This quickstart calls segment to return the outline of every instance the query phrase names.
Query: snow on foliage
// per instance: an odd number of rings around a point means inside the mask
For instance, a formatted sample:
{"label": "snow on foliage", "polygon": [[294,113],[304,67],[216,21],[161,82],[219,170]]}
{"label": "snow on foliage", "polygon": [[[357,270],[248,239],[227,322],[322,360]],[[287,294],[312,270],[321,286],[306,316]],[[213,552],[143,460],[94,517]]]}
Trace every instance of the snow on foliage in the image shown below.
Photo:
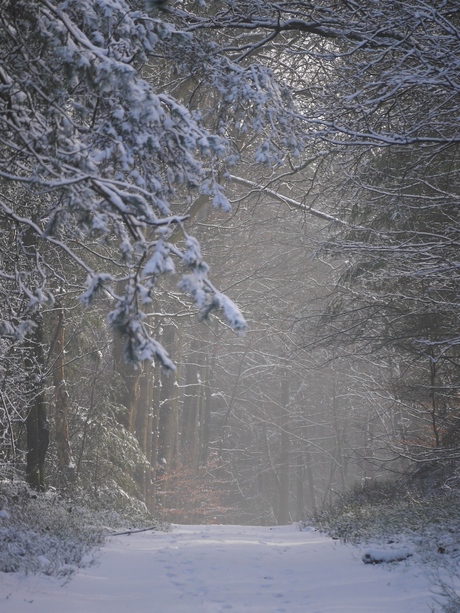
{"label": "snow on foliage", "polygon": [[214,176],[204,182],[200,189],[201,193],[208,196],[212,197],[212,203],[215,208],[219,208],[225,212],[229,212],[231,209],[231,205],[230,203],[225,195],[223,187],[217,182]]}
{"label": "snow on foliage", "polygon": [[31,492],[25,484],[20,482],[16,483],[1,481],[0,490],[5,507],[0,512],[0,572],[41,572],[45,574],[65,576],[73,572],[80,566],[84,566],[92,561],[91,551],[102,543],[104,530],[101,525],[97,526],[95,516],[92,522],[89,513],[83,508],[76,509],[71,503],[65,504],[59,501],[55,495],[51,493],[41,496]]}
{"label": "snow on foliage", "polygon": [[164,241],[160,239],[156,244],[152,255],[144,267],[143,270],[142,276],[145,277],[158,274],[171,273],[175,271],[174,263],[169,254],[170,253],[168,248]]}
{"label": "snow on foliage", "polygon": [[98,497],[90,498],[82,492],[75,493],[74,499],[63,500],[53,490],[39,495],[20,480],[0,480],[0,573],[18,572],[33,573],[39,572],[47,575],[68,576],[81,567],[87,566],[93,563],[95,553],[111,530],[130,527],[134,528],[147,525],[155,527],[156,523],[143,504],[125,493],[118,492],[114,483],[105,492],[102,488]]}
{"label": "snow on foliage", "polygon": [[[181,283],[201,307],[214,290],[206,284],[208,269],[199,254],[199,246],[186,234],[184,250],[178,240],[171,250],[161,231],[165,227],[183,226],[186,217],[170,215],[172,198],[183,199],[183,212],[189,199],[183,197],[183,191],[208,194],[214,206],[229,210],[229,202],[210,168],[230,152],[224,135],[211,134],[200,118],[166,91],[159,91],[142,75],[152,53],[168,58],[172,50],[189,49],[195,36],[163,21],[159,16],[148,16],[125,0],[44,0],[38,4],[30,0],[7,1],[3,6],[0,27],[0,121],[3,134],[0,177],[5,189],[0,200],[0,209],[12,230],[18,224],[29,237],[17,290],[33,297],[24,318],[49,299],[53,276],[45,243],[64,253],[88,276],[87,287],[79,299],[87,306],[102,289],[120,302],[108,320],[117,327],[122,315],[124,333],[137,339],[128,343],[127,355],[135,362],[156,355],[167,368],[171,364],[142,323],[144,316],[137,302],[128,302],[138,274],[145,280],[144,305],[154,288],[154,276],[176,270],[171,256],[180,258],[195,280]],[[265,81],[253,71],[238,73],[239,88],[253,105],[266,104]],[[93,245],[90,257],[75,248],[75,242]],[[115,293],[120,291],[119,279],[128,279],[124,298]],[[119,253],[100,259],[99,246]],[[114,276],[113,265],[123,265],[123,271]],[[217,75],[213,64],[213,86],[218,88]],[[1,328],[11,336],[10,324]],[[221,296],[216,301],[224,306]]]}
{"label": "snow on foliage", "polygon": [[87,283],[87,289],[84,293],[80,295],[80,300],[85,306],[89,306],[95,297],[96,297],[103,291],[104,287],[113,281],[111,275],[105,274],[96,275],[88,276]]}
{"label": "snow on foliage", "polygon": [[217,309],[222,310],[226,320],[233,329],[243,333],[247,326],[245,320],[236,304],[223,294],[215,290],[213,291],[213,299],[210,305],[204,311],[203,316],[207,316],[213,309]]}
{"label": "snow on foliage", "polygon": [[[142,276],[145,297],[157,287],[155,276],[173,272],[175,258],[189,266],[189,239],[183,228],[192,197],[206,194],[213,205],[227,211],[231,206],[220,182],[228,165],[238,160],[243,149],[257,163],[275,167],[296,163],[307,143],[321,148],[339,145],[420,145],[442,148],[458,143],[458,64],[444,59],[459,57],[459,33],[454,19],[457,9],[453,1],[429,8],[424,2],[368,3],[360,14],[348,3],[270,3],[253,0],[241,2],[146,3],[155,10],[145,12],[146,2],[131,0],[4,0],[0,25],[0,122],[2,133],[0,176],[2,187],[0,206],[8,237],[17,242],[21,262],[5,274],[17,295],[31,298],[18,317],[26,320],[48,298],[55,274],[50,254],[63,253],[92,279],[81,300],[87,303],[103,274],[113,274],[115,289],[106,288],[116,301],[121,288],[117,282],[135,283]],[[198,309],[211,304],[229,314],[224,302],[207,281],[208,270],[201,258],[194,270],[187,270],[180,286],[197,299]],[[159,230],[166,227],[182,236],[171,247]],[[126,317],[142,322],[139,303],[134,300]],[[184,96],[191,75],[198,86]],[[227,321],[236,323],[241,318],[230,315]],[[139,334],[149,334],[144,325]]]}

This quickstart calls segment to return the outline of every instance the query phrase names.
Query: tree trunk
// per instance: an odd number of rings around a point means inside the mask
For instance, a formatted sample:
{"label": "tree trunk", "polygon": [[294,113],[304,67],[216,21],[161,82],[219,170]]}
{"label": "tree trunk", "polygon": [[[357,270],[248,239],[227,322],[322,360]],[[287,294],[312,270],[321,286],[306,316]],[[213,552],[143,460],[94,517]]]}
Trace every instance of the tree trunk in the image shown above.
{"label": "tree trunk", "polygon": [[206,463],[208,458],[210,438],[211,412],[212,394],[212,383],[211,379],[212,375],[212,369],[209,363],[209,357],[208,355],[206,366],[204,370],[202,384],[202,400],[200,408],[200,422],[201,426],[200,447],[200,464],[204,466]]}
{"label": "tree trunk", "polygon": [[[160,460],[164,466],[162,470],[169,472],[174,466],[177,455],[178,419],[178,401],[179,397],[178,384],[178,371],[175,373],[162,373],[161,380],[160,405],[159,442],[159,456]],[[174,324],[169,324],[164,327],[163,336],[163,344],[166,348],[174,361],[178,365],[178,357],[181,351],[181,336],[178,332]]]}
{"label": "tree trunk", "polygon": [[182,455],[184,460],[193,471],[197,472],[199,464],[199,402],[200,386],[198,378],[198,367],[197,360],[196,343],[192,342],[192,349],[185,367],[185,391],[183,396],[184,400],[181,440]]}
{"label": "tree trunk", "polygon": [[289,422],[289,411],[288,407],[289,399],[289,382],[284,374],[281,383],[281,393],[280,404],[281,414],[280,418],[281,440],[279,479],[279,501],[277,522],[281,525],[287,524],[291,522],[289,501],[290,495],[290,445]]}
{"label": "tree trunk", "polygon": [[124,356],[124,344],[125,340],[122,335],[117,334],[114,338],[113,347],[114,363],[115,369],[119,376],[121,381],[121,389],[118,398],[119,404],[123,406],[125,410],[120,414],[119,421],[130,433],[134,434],[135,428],[139,396],[139,383],[142,370],[140,368],[136,368],[131,364],[126,363]]}
{"label": "tree trunk", "polygon": [[297,456],[295,476],[296,474],[296,520],[299,521],[303,519],[305,510],[304,501],[305,495],[304,491],[305,471],[304,458],[302,452]]}
{"label": "tree trunk", "polygon": [[[176,372],[161,373],[161,387],[159,391],[159,413],[157,467],[157,476],[163,480],[172,474],[177,465],[178,445],[179,407],[179,397],[178,378],[180,373],[179,366],[181,360],[182,344],[182,334],[175,324],[171,323],[164,326],[162,342],[177,366]],[[159,491],[156,496],[160,506],[164,507],[166,500],[164,492]]]}
{"label": "tree trunk", "polygon": [[141,449],[147,460],[142,475],[139,475],[138,480],[143,492],[144,500],[148,508],[151,508],[153,495],[152,486],[153,476],[150,461],[152,452],[153,434],[153,410],[154,366],[147,362],[143,365],[142,374],[139,381],[139,398],[136,417],[135,430],[136,436]]}
{"label": "tree trunk", "polygon": [[56,302],[56,320],[55,333],[53,341],[52,352],[54,358],[53,369],[53,379],[55,402],[55,438],[58,461],[58,481],[61,486],[65,486],[75,479],[75,464],[73,460],[68,434],[68,394],[66,386],[64,366],[65,342],[65,331],[64,310],[61,302]]}
{"label": "tree trunk", "polygon": [[30,486],[38,491],[43,491],[45,487],[45,460],[49,442],[49,426],[46,413],[46,404],[42,376],[44,363],[43,342],[43,323],[41,315],[37,315],[34,319],[36,326],[28,344],[29,354],[25,361],[25,367],[29,374],[30,386],[30,400],[26,420],[26,435],[27,441],[26,464],[26,479]]}
{"label": "tree trunk", "polygon": [[311,455],[308,449],[305,452],[305,459],[307,476],[308,486],[308,490],[310,502],[311,509],[313,513],[317,512],[316,496],[315,491],[315,487],[313,473],[312,462]]}
{"label": "tree trunk", "polygon": [[149,504],[148,508],[152,511],[156,510],[158,491],[157,476],[159,448],[160,415],[161,395],[161,390],[160,386],[161,374],[161,369],[159,365],[155,365],[153,368],[154,375],[153,379],[152,400],[152,426],[149,458],[151,469],[150,494]]}

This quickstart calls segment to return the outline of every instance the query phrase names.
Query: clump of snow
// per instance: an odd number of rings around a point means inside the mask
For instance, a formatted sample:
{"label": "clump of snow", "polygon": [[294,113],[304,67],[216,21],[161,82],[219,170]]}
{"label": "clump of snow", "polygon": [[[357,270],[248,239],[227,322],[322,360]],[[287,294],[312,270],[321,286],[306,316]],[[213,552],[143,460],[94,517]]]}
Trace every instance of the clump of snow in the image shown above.
{"label": "clump of snow", "polygon": [[142,273],[142,277],[145,278],[150,275],[172,273],[176,270],[174,264],[170,256],[168,247],[163,240],[158,240],[152,255],[145,265]]}
{"label": "clump of snow", "polygon": [[405,560],[413,555],[413,553],[407,549],[389,549],[385,550],[379,549],[368,549],[361,558],[365,564],[377,564],[386,563],[397,562]]}

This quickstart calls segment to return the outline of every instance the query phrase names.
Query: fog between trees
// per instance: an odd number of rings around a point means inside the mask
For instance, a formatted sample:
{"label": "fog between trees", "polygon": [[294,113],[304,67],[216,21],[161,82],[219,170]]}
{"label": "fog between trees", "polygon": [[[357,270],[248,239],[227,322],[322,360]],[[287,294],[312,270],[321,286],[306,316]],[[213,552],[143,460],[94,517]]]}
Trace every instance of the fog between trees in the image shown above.
{"label": "fog between trees", "polygon": [[455,2],[319,2],[172,2],[164,7],[124,0],[41,1],[7,1],[0,18],[0,207],[1,259],[0,423],[2,476],[24,475],[38,491],[52,485],[67,496],[78,494],[103,505],[142,504],[172,521],[286,523],[321,509],[354,482],[438,465],[455,481],[458,450],[458,166],[459,10]]}

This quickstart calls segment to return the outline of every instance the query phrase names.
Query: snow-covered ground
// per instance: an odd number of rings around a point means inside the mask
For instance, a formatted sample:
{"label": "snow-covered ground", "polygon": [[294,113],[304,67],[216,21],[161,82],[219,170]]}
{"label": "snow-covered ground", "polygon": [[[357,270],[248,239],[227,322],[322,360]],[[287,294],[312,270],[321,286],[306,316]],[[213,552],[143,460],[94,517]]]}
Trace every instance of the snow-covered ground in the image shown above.
{"label": "snow-covered ground", "polygon": [[0,573],[0,609],[1,613],[151,613],[223,613],[227,612],[288,613],[430,613],[433,601],[429,580],[411,558],[390,564],[363,564],[362,557],[366,550],[344,545],[312,530],[300,531],[297,526],[272,527],[210,526],[174,526],[170,532],[145,532],[112,537],[99,553],[95,563],[78,571],[71,579],[13,573]]}

